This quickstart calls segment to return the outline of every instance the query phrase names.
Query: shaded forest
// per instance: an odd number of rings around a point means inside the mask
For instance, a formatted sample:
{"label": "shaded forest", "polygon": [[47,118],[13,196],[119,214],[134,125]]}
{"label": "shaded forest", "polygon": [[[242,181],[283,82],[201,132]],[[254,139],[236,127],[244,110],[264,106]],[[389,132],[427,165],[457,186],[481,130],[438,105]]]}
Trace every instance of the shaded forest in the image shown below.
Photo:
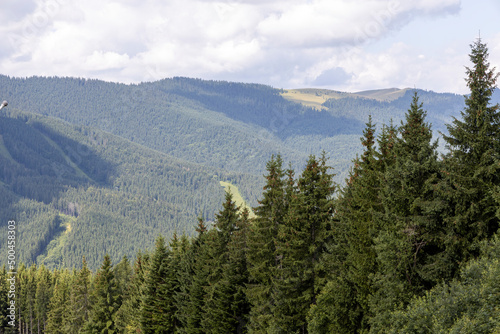
{"label": "shaded forest", "polygon": [[[18,223],[18,260],[28,264],[34,263],[43,264],[50,268],[62,266],[72,267],[80,265],[82,256],[86,255],[89,266],[92,270],[98,269],[106,252],[116,261],[125,255],[132,258],[138,250],[153,247],[155,236],[161,233],[170,238],[175,231],[191,234],[195,232],[191,222],[194,216],[204,217],[210,224],[224,196],[224,191],[218,181],[227,181],[239,186],[254,206],[262,183],[256,176],[239,173],[231,173],[184,161],[130,142],[119,137],[89,127],[72,125],[53,118],[3,109],[0,118],[0,224],[6,229],[7,220],[15,219]],[[0,237],[0,251],[7,253],[7,241]]]}

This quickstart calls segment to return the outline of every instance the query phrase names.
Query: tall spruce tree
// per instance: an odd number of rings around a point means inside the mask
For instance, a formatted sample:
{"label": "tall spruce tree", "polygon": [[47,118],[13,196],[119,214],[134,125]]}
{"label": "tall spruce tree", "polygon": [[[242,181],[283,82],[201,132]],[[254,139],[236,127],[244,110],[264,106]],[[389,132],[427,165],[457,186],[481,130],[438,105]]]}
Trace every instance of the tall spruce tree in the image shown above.
{"label": "tall spruce tree", "polygon": [[241,288],[244,287],[248,280],[246,272],[246,263],[245,254],[243,251],[241,262],[232,262],[229,247],[232,240],[239,233],[241,218],[239,212],[239,207],[234,203],[231,192],[227,192],[225,198],[222,210],[216,216],[215,232],[212,238],[208,240],[207,245],[212,245],[210,253],[210,258],[207,265],[212,266],[208,279],[210,285],[206,290],[207,292],[203,309],[203,318],[201,322],[204,332],[209,333],[242,333],[242,321],[245,322],[248,315],[248,308],[246,305],[246,295],[241,295]]}
{"label": "tall spruce tree", "polygon": [[49,308],[49,304],[52,294],[52,273],[42,264],[39,268],[37,272],[37,284],[35,297],[36,299],[35,303],[37,323],[36,326],[39,333],[45,330],[47,323],[47,315]]}
{"label": "tall spruce tree", "polygon": [[377,229],[374,224],[373,213],[381,210],[379,197],[380,185],[380,163],[376,160],[375,137],[375,127],[370,116],[363,133],[361,142],[365,149],[362,155],[353,161],[354,165],[337,201],[333,237],[328,244],[327,250],[323,255],[323,260],[328,273],[328,282],[318,297],[317,305],[313,305],[308,315],[308,328],[310,333],[327,333],[334,332],[351,333],[368,328],[367,322],[369,307],[368,298],[372,292],[372,288],[370,276],[376,268],[376,255],[373,249],[373,239]]}
{"label": "tall spruce tree", "polygon": [[449,233],[451,237],[447,241],[448,253],[453,254],[457,265],[462,262],[478,254],[479,241],[492,236],[497,230],[499,226],[499,219],[495,214],[496,207],[493,195],[493,189],[500,184],[500,114],[498,105],[490,105],[491,97],[496,85],[498,76],[488,62],[488,47],[478,38],[471,46],[471,52],[469,56],[473,66],[466,68],[466,80],[470,93],[465,99],[466,108],[461,112],[462,120],[456,119],[448,126],[449,135],[443,135],[450,151],[445,158],[446,183],[441,186],[443,196],[450,204],[449,216],[446,220],[450,229]]}
{"label": "tall spruce tree", "polygon": [[188,238],[186,234],[183,233],[174,255],[175,259],[174,261],[176,268],[175,270],[177,279],[177,288],[174,293],[174,298],[176,310],[175,316],[177,322],[176,327],[177,333],[185,333],[185,329],[188,319],[191,315],[188,310],[190,289],[192,285],[194,273],[193,268],[194,258],[193,260],[192,245],[192,240]]}
{"label": "tall spruce tree", "polygon": [[131,297],[131,289],[130,285],[133,274],[133,270],[127,257],[125,255],[120,262],[114,267],[114,272],[117,284],[118,293],[121,297],[121,304],[120,308],[117,312],[115,319],[115,322],[118,332],[122,333],[126,332],[127,326],[130,319],[126,319],[123,313],[127,306],[126,306],[128,302]]}
{"label": "tall spruce tree", "polygon": [[95,277],[93,293],[92,292],[91,299],[92,307],[89,315],[89,319],[84,326],[84,333],[106,333],[108,334],[117,333],[117,330],[115,322],[116,313],[121,305],[121,297],[118,292],[118,288],[110,257],[107,253],[103,260],[103,262]]}
{"label": "tall spruce tree", "polygon": [[169,252],[167,248],[163,237],[159,236],[156,240],[155,245],[155,250],[150,259],[148,267],[146,271],[142,294],[144,297],[140,310],[141,316],[140,321],[142,333],[173,333],[174,327],[170,306],[173,301],[173,295],[169,295],[167,286],[168,266],[168,260]]}
{"label": "tall spruce tree", "polygon": [[71,322],[70,313],[68,309],[70,306],[70,285],[72,282],[72,278],[70,274],[67,270],[64,270],[54,275],[56,278],[52,297],[50,299],[50,306],[47,319],[47,324],[45,333],[50,334],[55,334],[78,333],[79,328],[73,330],[68,326]]}
{"label": "tall spruce tree", "polygon": [[276,303],[271,331],[278,333],[292,333],[296,332],[305,333],[307,329],[306,316],[311,304],[315,304],[318,291],[325,283],[325,270],[320,259],[321,254],[324,250],[326,241],[332,231],[332,219],[334,210],[333,195],[335,188],[332,180],[333,175],[328,173],[330,168],[326,164],[326,158],[324,153],[320,160],[311,155],[298,182],[298,192],[291,195],[290,207],[285,217],[285,223],[279,228],[277,243],[277,252],[281,257],[275,281],[276,289]]}
{"label": "tall spruce tree", "polygon": [[82,259],[82,268],[77,272],[75,274],[72,280],[72,288],[70,291],[68,317],[69,317],[68,326],[66,329],[68,333],[78,333],[83,326],[88,321],[91,307],[91,272],[88,268],[85,256]]}
{"label": "tall spruce tree", "polygon": [[256,216],[250,228],[248,239],[248,249],[247,256],[250,279],[247,289],[248,299],[252,305],[248,327],[250,333],[266,333],[273,315],[273,308],[275,303],[272,292],[273,288],[273,275],[277,266],[276,241],[279,226],[282,225],[287,209],[287,204],[285,200],[285,173],[283,169],[281,155],[276,157],[272,156],[271,160],[267,163],[267,173],[265,177],[267,182],[264,188],[263,198],[259,201],[259,205],[254,210]]}
{"label": "tall spruce tree", "polygon": [[186,259],[192,259],[193,262],[188,265],[192,267],[192,274],[191,283],[183,291],[181,285],[181,292],[184,291],[187,295],[187,301],[179,306],[180,318],[182,325],[180,332],[191,334],[200,334],[204,333],[201,323],[203,318],[203,312],[205,301],[206,292],[209,288],[208,277],[211,268],[207,265],[210,261],[209,245],[206,241],[212,237],[215,231],[211,230],[209,233],[202,218],[199,218],[196,230],[197,236],[192,243],[191,251],[186,255]]}
{"label": "tall spruce tree", "polygon": [[123,332],[129,334],[141,333],[140,324],[140,315],[141,304],[143,297],[142,292],[142,288],[145,278],[144,278],[146,269],[148,265],[148,255],[139,251],[136,256],[136,260],[134,264],[132,276],[131,276],[127,291],[127,297],[124,301],[117,314],[117,320],[122,328],[125,327]]}
{"label": "tall spruce tree", "polygon": [[372,296],[372,310],[377,326],[384,326],[383,317],[398,304],[404,305],[416,294],[420,294],[438,281],[440,277],[433,277],[433,272],[438,271],[433,255],[440,254],[439,246],[444,235],[444,227],[435,212],[439,202],[436,200],[435,187],[439,177],[440,164],[437,159],[437,141],[432,142],[432,132],[429,124],[425,123],[426,114],[415,91],[411,105],[399,130],[400,137],[396,138],[394,146],[394,163],[387,167],[384,174],[381,194],[383,211],[375,216],[378,233],[374,241],[374,248],[377,258],[377,269],[374,279],[375,291]]}
{"label": "tall spruce tree", "polygon": [[246,333],[246,327],[250,306],[246,294],[246,286],[248,283],[248,273],[246,259],[246,241],[248,229],[248,208],[241,213],[241,217],[237,222],[227,247],[227,262],[222,264],[222,275],[219,281],[214,285],[214,289],[212,315],[213,319],[211,333],[233,333],[237,334]]}

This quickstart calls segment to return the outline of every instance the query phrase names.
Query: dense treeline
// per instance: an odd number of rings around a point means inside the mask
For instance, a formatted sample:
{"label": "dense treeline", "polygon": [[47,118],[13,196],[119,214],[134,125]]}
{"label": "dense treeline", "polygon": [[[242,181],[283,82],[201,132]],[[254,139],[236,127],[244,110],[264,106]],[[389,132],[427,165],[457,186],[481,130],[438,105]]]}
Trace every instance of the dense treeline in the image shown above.
{"label": "dense treeline", "polygon": [[[228,192],[211,229],[200,216],[194,237],[175,234],[169,240],[158,236],[152,252],[137,253],[132,265],[126,257],[115,265],[107,254],[96,273],[92,274],[84,257],[79,270],[59,269],[50,272],[45,266],[19,267],[16,282],[17,328],[20,333],[380,333],[500,333],[499,308],[500,239],[498,232],[500,217],[500,117],[499,106],[490,103],[497,76],[489,67],[487,46],[479,40],[473,44],[470,57],[474,67],[467,68],[467,84],[471,91],[460,119],[454,119],[443,136],[449,151],[440,159],[427,115],[416,91],[401,125],[384,125],[377,136],[371,117],[367,122],[361,141],[364,148],[362,155],[355,159],[346,185],[339,191],[324,153],[320,158],[311,155],[299,176],[291,167],[285,170],[281,156],[273,156],[266,166],[265,188],[251,220],[247,210],[240,211]],[[7,328],[7,272],[0,271],[0,298],[3,326]]]}

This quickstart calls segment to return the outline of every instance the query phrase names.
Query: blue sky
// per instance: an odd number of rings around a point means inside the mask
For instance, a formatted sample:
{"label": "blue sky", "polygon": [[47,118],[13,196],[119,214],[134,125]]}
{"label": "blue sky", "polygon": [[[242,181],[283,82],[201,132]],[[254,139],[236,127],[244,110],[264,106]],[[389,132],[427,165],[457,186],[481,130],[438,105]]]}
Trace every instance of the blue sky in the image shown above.
{"label": "blue sky", "polygon": [[469,45],[480,34],[489,47],[491,65],[500,68],[500,1],[496,0],[208,0],[85,0],[2,0],[0,35],[4,43],[0,51],[0,74],[20,77],[37,75],[48,76],[73,76],[128,83],[159,80],[166,77],[179,76],[268,84],[280,88],[318,87],[349,91],[397,87],[414,87],[442,92],[466,93],[464,66],[468,66]]}

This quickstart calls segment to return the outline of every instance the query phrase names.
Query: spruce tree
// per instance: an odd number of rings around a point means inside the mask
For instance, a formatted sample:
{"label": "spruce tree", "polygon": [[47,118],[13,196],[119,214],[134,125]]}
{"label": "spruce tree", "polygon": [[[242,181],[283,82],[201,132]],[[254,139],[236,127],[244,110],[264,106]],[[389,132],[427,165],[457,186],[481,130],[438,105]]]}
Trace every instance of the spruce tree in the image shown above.
{"label": "spruce tree", "polygon": [[48,313],[47,324],[45,333],[50,334],[57,334],[78,333],[79,328],[74,330],[72,330],[68,327],[71,321],[70,314],[67,309],[70,307],[70,286],[72,282],[72,278],[67,270],[64,270],[53,276],[57,276],[55,282],[53,294],[50,300],[50,309]]}
{"label": "spruce tree", "polygon": [[276,241],[279,226],[283,224],[283,220],[287,210],[287,204],[285,198],[285,173],[282,167],[282,158],[278,155],[275,159],[274,155],[267,164],[267,173],[266,178],[267,182],[264,188],[263,198],[259,201],[259,205],[254,210],[256,216],[250,228],[248,240],[248,247],[247,258],[248,262],[250,279],[247,290],[248,299],[252,305],[249,322],[249,333],[266,333],[272,318],[274,302],[272,293],[273,287],[273,275],[277,266]]}
{"label": "spruce tree", "polygon": [[214,286],[214,296],[212,313],[213,319],[211,332],[216,333],[246,333],[246,327],[250,306],[246,294],[246,286],[248,283],[248,273],[246,259],[246,242],[248,230],[248,209],[245,208],[241,215],[241,219],[238,220],[227,247],[227,262],[222,265],[222,274],[221,278]]}
{"label": "spruce tree", "polygon": [[165,286],[168,273],[168,260],[169,252],[166,247],[163,236],[159,236],[156,240],[154,253],[151,256],[145,277],[142,294],[144,298],[140,309],[141,315],[140,321],[142,333],[169,333],[173,332],[173,325],[171,315],[166,307],[171,303],[173,296],[168,294],[168,291]]}
{"label": "spruce tree", "polygon": [[82,268],[74,274],[72,281],[72,286],[69,297],[69,303],[68,316],[69,318],[67,330],[68,333],[78,333],[83,328],[84,324],[88,321],[91,308],[91,296],[90,298],[91,290],[91,272],[88,268],[85,256],[82,259]]}
{"label": "spruce tree", "polygon": [[192,259],[192,282],[185,290],[188,295],[187,301],[179,308],[180,314],[180,318],[183,324],[180,330],[181,333],[198,334],[204,333],[201,324],[203,318],[203,314],[206,292],[209,288],[208,277],[211,268],[206,264],[210,263],[209,247],[206,240],[214,235],[214,230],[208,231],[203,219],[199,217],[196,230],[197,236],[193,241],[191,251],[187,254],[186,259]]}
{"label": "spruce tree", "polygon": [[139,251],[136,256],[136,260],[134,264],[133,272],[127,290],[127,297],[124,301],[117,314],[117,321],[122,329],[124,327],[124,333],[130,334],[135,333],[140,333],[140,310],[143,297],[142,294],[142,287],[144,283],[144,279],[147,263],[148,256],[145,254]]}
{"label": "spruce tree", "polygon": [[190,292],[193,285],[194,271],[194,255],[193,251],[192,240],[186,240],[187,244],[183,254],[179,261],[178,275],[179,283],[179,288],[174,297],[177,310],[176,316],[179,322],[177,329],[179,333],[186,333],[186,327],[188,323],[188,319],[193,315],[189,311]]}
{"label": "spruce tree", "polygon": [[411,105],[399,130],[400,137],[396,138],[394,146],[394,163],[386,167],[381,195],[384,210],[375,216],[378,233],[374,241],[374,248],[377,258],[377,270],[374,276],[374,285],[375,291],[372,296],[372,311],[375,317],[372,321],[382,328],[386,325],[383,319],[389,310],[398,305],[405,305],[416,294],[421,294],[440,280],[439,274],[435,275],[441,268],[435,267],[444,264],[437,260],[443,250],[440,246],[444,236],[444,227],[439,216],[434,213],[440,208],[440,201],[436,199],[435,187],[439,177],[440,165],[437,159],[437,141],[432,142],[432,132],[429,124],[425,122],[426,114],[415,91]]}
{"label": "spruce tree", "polygon": [[118,288],[110,257],[107,253],[103,260],[101,267],[96,275],[94,285],[94,290],[91,296],[92,306],[88,321],[87,322],[84,327],[84,333],[106,333],[108,334],[117,333],[117,330],[115,322],[116,313],[121,305],[121,297],[118,293]]}
{"label": "spruce tree", "polygon": [[275,282],[276,286],[276,304],[274,311],[272,330],[277,333],[307,332],[306,316],[311,304],[315,304],[318,291],[325,283],[325,269],[320,257],[325,248],[325,241],[330,237],[332,230],[332,219],[334,210],[333,195],[335,189],[332,179],[334,175],[327,173],[330,168],[326,164],[326,158],[324,154],[319,160],[311,156],[298,182],[298,192],[291,195],[291,202],[283,224],[278,231],[277,251],[282,257],[278,266]]}
{"label": "spruce tree", "polygon": [[466,68],[466,81],[471,94],[465,97],[466,108],[461,112],[461,120],[455,118],[448,128],[449,135],[443,135],[450,151],[445,158],[445,172],[447,176],[446,181],[441,187],[441,194],[450,204],[449,216],[446,220],[449,227],[449,234],[453,237],[448,238],[446,245],[450,256],[455,258],[456,265],[478,254],[479,241],[492,236],[497,230],[499,226],[499,219],[495,215],[496,208],[493,193],[494,188],[500,184],[499,160],[500,156],[500,114],[498,105],[491,105],[491,99],[498,76],[488,62],[488,47],[478,38],[471,46],[471,52],[469,56],[473,66]]}
{"label": "spruce tree", "polygon": [[37,333],[45,330],[47,323],[47,315],[49,308],[49,304],[52,294],[52,275],[50,271],[42,264],[39,268],[37,274],[37,284],[35,297],[36,299],[35,303],[37,323],[36,325],[37,329]]}
{"label": "spruce tree", "polygon": [[[210,258],[206,265],[211,266],[208,281],[210,285],[207,289],[203,311],[202,327],[204,332],[209,333],[241,333],[240,320],[247,317],[247,309],[240,307],[240,301],[235,301],[236,295],[246,300],[246,295],[240,296],[240,285],[248,283],[245,279],[241,280],[240,274],[245,275],[237,270],[246,270],[246,263],[243,269],[239,267],[238,263],[232,264],[230,259],[229,244],[237,231],[240,220],[239,207],[234,203],[231,192],[227,192],[225,198],[222,210],[216,216],[215,232],[212,239],[207,240],[207,245],[210,245]],[[245,261],[245,253],[240,260]]]}
{"label": "spruce tree", "polygon": [[0,328],[2,332],[6,332],[11,326],[7,323],[11,320],[7,316],[11,313],[8,309],[9,305],[9,300],[8,295],[9,297],[10,284],[8,280],[7,282],[8,277],[6,267],[4,263],[0,271]]}
{"label": "spruce tree", "polygon": [[118,293],[121,297],[121,304],[120,308],[117,312],[115,319],[116,326],[118,331],[122,333],[126,331],[127,326],[129,319],[124,318],[123,313],[127,303],[131,296],[130,286],[132,277],[133,270],[127,257],[125,255],[120,262],[114,267],[114,272],[117,284]]}
{"label": "spruce tree", "polygon": [[163,290],[162,294],[170,297],[164,300],[162,307],[167,316],[168,316],[169,332],[176,332],[178,327],[181,325],[177,317],[177,308],[175,296],[180,290],[180,263],[186,252],[187,246],[187,238],[184,233],[179,240],[176,232],[169,244],[170,248],[166,261],[167,269],[166,275],[164,278],[164,284],[159,287]]}
{"label": "spruce tree", "polygon": [[15,297],[18,298],[19,304],[15,303],[19,306],[19,323],[20,331],[33,332],[35,325],[35,317],[36,273],[36,267],[34,264],[27,268],[23,265],[20,266],[18,270],[19,284],[15,285],[19,290],[19,294]]}
{"label": "spruce tree", "polygon": [[[318,297],[317,305],[313,305],[308,315],[308,328],[311,333],[327,333],[334,332],[351,333],[368,328],[369,302],[369,297],[372,292],[371,276],[376,269],[376,255],[373,249],[373,239],[377,231],[373,217],[374,213],[381,211],[381,204],[379,199],[381,167],[386,165],[376,160],[377,152],[375,148],[375,127],[370,116],[361,138],[361,143],[364,147],[363,154],[355,159],[345,186],[342,190],[336,205],[336,212],[333,224],[334,235],[329,241],[322,260],[328,273],[328,282]],[[389,156],[389,148],[385,144],[381,146],[385,151],[379,153],[382,157]],[[387,143],[387,131],[381,139]]]}

